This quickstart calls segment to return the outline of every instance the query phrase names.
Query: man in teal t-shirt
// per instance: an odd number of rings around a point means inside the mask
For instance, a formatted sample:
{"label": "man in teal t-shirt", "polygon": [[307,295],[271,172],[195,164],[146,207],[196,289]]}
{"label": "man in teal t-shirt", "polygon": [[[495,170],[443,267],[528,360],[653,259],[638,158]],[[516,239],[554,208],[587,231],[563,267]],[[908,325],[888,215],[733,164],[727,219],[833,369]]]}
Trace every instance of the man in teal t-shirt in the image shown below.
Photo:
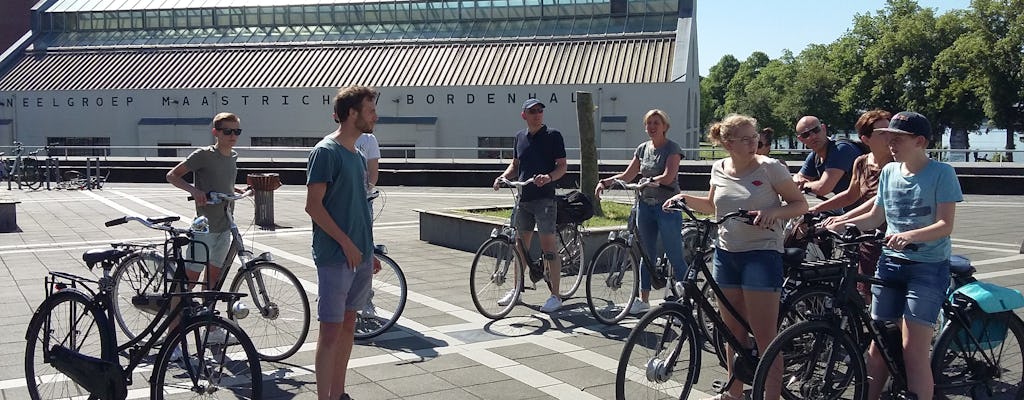
{"label": "man in teal t-shirt", "polygon": [[373,249],[372,222],[365,185],[366,161],[356,148],[355,142],[364,132],[372,133],[377,118],[375,103],[377,92],[368,87],[352,86],[340,90],[334,101],[334,117],[340,128],[325,137],[311,152],[308,160],[306,210],[313,222],[312,255],[317,268],[319,293],[318,314],[320,329],[315,358],[317,393],[320,400],[351,399],[345,392],[346,371],[353,345],[357,310],[364,308],[370,294],[373,269]]}

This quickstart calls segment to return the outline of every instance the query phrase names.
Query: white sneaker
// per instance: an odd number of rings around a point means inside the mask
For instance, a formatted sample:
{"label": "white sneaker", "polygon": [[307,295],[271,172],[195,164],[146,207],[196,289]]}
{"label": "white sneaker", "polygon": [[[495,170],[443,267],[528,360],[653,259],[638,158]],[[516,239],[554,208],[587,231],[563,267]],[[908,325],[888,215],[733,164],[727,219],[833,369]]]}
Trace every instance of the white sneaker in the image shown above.
{"label": "white sneaker", "polygon": [[373,319],[377,318],[376,308],[372,302],[367,302],[366,306],[358,313],[364,318],[369,318]]}
{"label": "white sneaker", "polygon": [[647,312],[650,308],[649,302],[645,302],[639,299],[635,299],[630,309],[629,313],[633,315],[640,314]]}
{"label": "white sneaker", "polygon": [[545,303],[540,309],[542,312],[549,313],[559,310],[562,306],[562,302],[560,298],[555,295],[551,295]]}
{"label": "white sneaker", "polygon": [[512,288],[514,289],[509,290],[502,298],[497,301],[498,306],[506,306],[510,304],[517,293],[516,294],[516,289]]}
{"label": "white sneaker", "polygon": [[222,345],[233,345],[239,343],[236,337],[232,336],[229,338],[226,330],[222,328],[215,328],[209,332],[208,341],[209,344]]}

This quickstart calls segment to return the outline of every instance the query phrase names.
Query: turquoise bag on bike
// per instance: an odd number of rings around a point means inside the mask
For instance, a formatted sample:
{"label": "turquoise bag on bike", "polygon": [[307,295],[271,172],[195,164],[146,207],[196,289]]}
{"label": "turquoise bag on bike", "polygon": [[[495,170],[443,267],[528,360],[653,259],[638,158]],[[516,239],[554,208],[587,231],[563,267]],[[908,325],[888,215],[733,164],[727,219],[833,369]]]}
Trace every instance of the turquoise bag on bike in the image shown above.
{"label": "turquoise bag on bike", "polygon": [[[967,284],[957,289],[950,298],[967,298],[983,312],[971,312],[970,325],[971,334],[978,340],[979,349],[988,350],[998,347],[1005,340],[1008,328],[1006,319],[1011,315],[1006,313],[1018,308],[1024,307],[1024,296],[1017,290],[979,281]],[[955,343],[969,346],[974,350],[973,342],[965,332],[961,332]],[[961,347],[954,344],[954,347]]]}

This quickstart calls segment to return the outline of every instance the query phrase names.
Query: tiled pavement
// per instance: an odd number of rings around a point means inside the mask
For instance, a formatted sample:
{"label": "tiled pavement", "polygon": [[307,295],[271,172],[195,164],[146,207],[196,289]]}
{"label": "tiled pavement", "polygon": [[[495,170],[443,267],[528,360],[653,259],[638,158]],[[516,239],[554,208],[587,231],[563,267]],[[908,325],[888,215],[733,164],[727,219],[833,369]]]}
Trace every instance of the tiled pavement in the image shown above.
{"label": "tiled pavement", "polygon": [[[550,316],[537,311],[545,294],[530,290],[508,318],[493,322],[476,313],[468,294],[467,276],[472,254],[420,242],[417,209],[509,204],[507,192],[496,193],[488,189],[387,187],[385,211],[376,223],[375,238],[387,246],[407,276],[411,298],[396,328],[369,342],[358,342],[352,354],[347,390],[357,399],[613,399],[615,364],[631,322],[626,320],[621,327],[604,327],[592,319],[581,296],[567,301],[564,309]],[[162,184],[114,184],[97,191],[3,192],[19,202],[18,219],[23,232],[0,234],[0,330],[6,333],[0,337],[0,391],[3,399],[27,398],[23,369],[24,332],[32,311],[43,299],[42,278],[49,269],[90,275],[80,260],[81,252],[117,240],[159,237],[137,223],[106,229],[102,222],[127,214],[152,215],[177,214],[191,216],[193,211],[183,192]],[[1024,235],[1020,215],[1024,208],[1018,196],[967,196],[967,201],[958,207],[953,252],[971,257],[982,276],[1001,285],[1024,289],[1024,256],[1017,253]],[[317,279],[309,254],[310,221],[304,212],[304,187],[287,185],[275,193],[277,231],[248,231],[258,251],[272,251],[278,262],[290,268],[301,279],[311,283]],[[263,363],[263,372],[268,375],[265,398],[314,399],[313,357],[318,325],[314,321],[306,345],[294,356],[282,363]],[[711,391],[711,382],[725,376],[712,355],[705,354],[694,398]],[[236,213],[240,227],[248,227],[253,216],[252,204],[240,201]],[[145,379],[136,379],[135,388],[144,388]]]}

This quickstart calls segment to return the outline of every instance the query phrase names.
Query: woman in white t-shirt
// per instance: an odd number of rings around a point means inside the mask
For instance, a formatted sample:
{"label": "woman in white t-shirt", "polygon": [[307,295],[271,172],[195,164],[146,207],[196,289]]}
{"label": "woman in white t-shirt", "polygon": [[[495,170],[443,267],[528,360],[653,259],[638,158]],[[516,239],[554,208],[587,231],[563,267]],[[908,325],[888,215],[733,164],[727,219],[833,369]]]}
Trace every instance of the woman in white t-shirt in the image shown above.
{"label": "woman in white t-shirt", "polygon": [[[713,272],[713,277],[721,288],[727,300],[750,325],[761,355],[776,335],[783,274],[782,258],[783,246],[783,221],[802,215],[808,208],[806,200],[790,177],[787,167],[777,159],[756,154],[759,136],[755,118],[733,114],[712,126],[709,135],[711,141],[727,150],[729,157],[716,161],[712,168],[709,194],[705,197],[680,194],[672,198],[685,200],[690,207],[699,212],[721,216],[739,209],[751,210],[756,216],[752,225],[737,219],[726,220],[719,228]],[[745,330],[728,311],[722,310],[721,315],[732,334],[740,339],[748,337]],[[727,391],[713,399],[737,400],[742,398],[743,384],[736,379]],[[778,362],[776,377],[766,389],[766,399],[778,399],[781,381],[781,362]],[[727,349],[727,359],[732,359],[733,349]]]}

